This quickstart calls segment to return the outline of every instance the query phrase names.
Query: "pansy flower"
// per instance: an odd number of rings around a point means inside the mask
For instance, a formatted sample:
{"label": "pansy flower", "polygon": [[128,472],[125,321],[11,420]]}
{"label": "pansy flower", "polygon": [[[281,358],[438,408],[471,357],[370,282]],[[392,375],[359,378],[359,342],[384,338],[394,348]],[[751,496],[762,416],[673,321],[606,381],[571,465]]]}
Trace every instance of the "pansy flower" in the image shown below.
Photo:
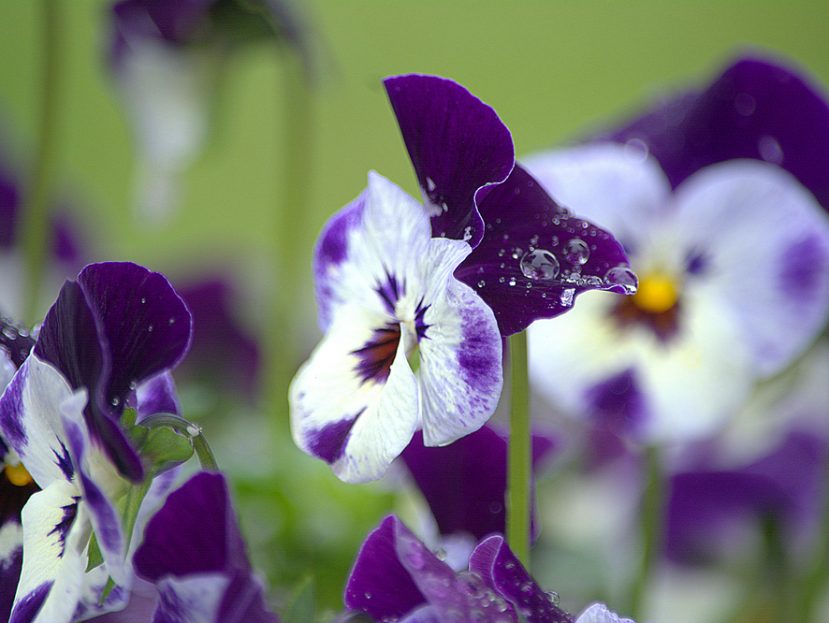
{"label": "pansy flower", "polygon": [[[525,328],[534,318],[556,315],[570,306],[576,292],[597,287],[618,290],[626,259],[620,246],[610,235],[564,213],[522,169],[515,167],[511,135],[492,109],[455,82],[434,76],[411,75],[386,79],[385,84],[423,192],[422,204],[379,175],[371,173],[367,190],[328,222],[317,246],[314,266],[320,322],[326,336],[292,382],[291,395],[293,437],[303,450],[330,463],[338,477],[349,482],[378,479],[421,427],[426,446],[446,445],[480,428],[495,410],[502,386],[502,336]],[[569,261],[547,249],[572,250]]]}
{"label": "pansy flower", "polygon": [[[133,405],[141,416],[150,413],[155,405],[171,406],[174,402],[169,371],[186,352],[190,338],[190,313],[163,276],[131,263],[106,263],[87,266],[74,281],[67,282],[44,320],[31,354],[25,359],[0,399],[0,430],[9,447],[14,450],[26,474],[40,490],[31,496],[22,511],[23,541],[23,563],[11,621],[69,621],[80,598],[94,592],[87,585],[94,577],[85,578],[90,532],[94,532],[107,571],[99,587],[103,589],[107,575],[118,584],[128,583],[125,536],[112,500],[126,489],[125,476],[139,482],[144,476],[143,464],[118,423],[125,405]],[[113,599],[121,597],[116,588]]]}
{"label": "pansy flower", "polygon": [[410,623],[466,623],[473,620],[488,623],[613,623],[631,623],[629,619],[622,619],[599,604],[594,604],[576,619],[558,606],[558,595],[542,590],[510,550],[501,535],[494,534],[482,540],[469,556],[468,569],[456,573],[434,554],[396,516],[389,516],[367,538],[362,546],[348,580],[344,596],[346,608],[369,615],[374,621]]}
{"label": "pansy flower", "polygon": [[[507,436],[489,424],[445,447],[428,447],[424,445],[421,433],[416,433],[412,441],[402,454],[401,458],[431,510],[445,549],[463,549],[463,545],[472,544],[494,532],[505,533],[507,474]],[[557,442],[549,436],[532,434],[532,462],[535,471],[555,450]],[[534,517],[532,523],[534,534],[536,526]],[[453,548],[456,544],[462,547]]]}
{"label": "pansy flower", "polygon": [[211,97],[218,83],[221,64],[227,55],[245,44],[262,39],[273,39],[295,48],[309,67],[310,59],[304,26],[291,3],[280,0],[249,2],[241,0],[120,0],[112,6],[112,33],[109,62],[134,129],[140,161],[138,173],[138,205],[148,217],[162,217],[176,201],[178,176],[198,155],[208,133]]}
{"label": "pansy flower", "polygon": [[640,280],[637,296],[617,300],[600,294],[584,297],[581,313],[554,322],[537,323],[530,331],[530,359],[535,388],[568,411],[611,430],[652,442],[681,440],[710,433],[743,403],[756,381],[781,371],[811,343],[826,321],[829,304],[829,219],[815,196],[825,199],[825,154],[829,153],[829,107],[819,94],[796,75],[768,62],[745,60],[730,66],[712,85],[698,93],[683,95],[610,137],[617,142],[600,141],[534,156],[526,165],[558,201],[612,229],[625,246]]}
{"label": "pansy flower", "polygon": [[227,483],[221,474],[202,472],[192,477],[181,487],[169,495],[164,505],[147,524],[143,542],[134,555],[135,572],[145,580],[154,584],[159,593],[153,621],[175,621],[179,623],[278,623],[278,618],[266,607],[263,587],[251,568],[230,499]]}

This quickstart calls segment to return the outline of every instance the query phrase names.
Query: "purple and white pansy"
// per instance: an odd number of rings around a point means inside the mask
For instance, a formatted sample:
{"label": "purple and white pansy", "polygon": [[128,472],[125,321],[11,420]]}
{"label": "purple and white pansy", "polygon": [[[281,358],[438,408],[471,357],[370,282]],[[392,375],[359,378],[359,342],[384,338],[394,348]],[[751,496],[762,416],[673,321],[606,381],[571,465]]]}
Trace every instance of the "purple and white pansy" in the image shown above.
{"label": "purple and white pansy", "polygon": [[799,77],[774,64],[751,60],[737,62],[702,93],[682,96],[616,134],[605,140],[537,155],[527,160],[527,166],[555,199],[614,231],[624,245],[640,278],[637,296],[617,300],[597,293],[584,297],[580,313],[557,321],[538,323],[530,329],[530,361],[534,387],[574,416],[647,442],[681,441],[710,433],[737,411],[757,381],[784,369],[813,341],[826,322],[829,305],[829,218],[817,198],[826,199],[825,180],[815,173],[815,157],[824,169],[829,148],[829,105]]}
{"label": "purple and white pansy", "polygon": [[120,0],[112,6],[112,30],[109,61],[134,131],[139,154],[137,201],[145,216],[158,219],[164,216],[177,201],[177,177],[198,157],[209,131],[210,102],[219,80],[220,65],[226,55],[248,41],[269,37],[284,41],[299,52],[306,65],[310,65],[309,48],[300,19],[292,3],[276,0],[258,3],[211,0]]}
{"label": "purple and white pansy", "polygon": [[201,471],[171,494],[163,506],[147,524],[143,542],[134,555],[135,572],[145,580],[153,583],[158,592],[157,605],[152,620],[158,622],[197,623],[278,623],[278,617],[270,612],[265,603],[263,587],[250,566],[231,502],[227,484],[223,475]]}
{"label": "purple and white pansy", "polygon": [[[23,361],[0,399],[0,432],[23,466],[19,477],[27,476],[40,489],[29,498],[22,511],[23,562],[10,620],[19,623],[34,621],[55,623],[71,620],[80,599],[93,601],[82,605],[85,612],[94,612],[108,576],[120,587],[111,593],[104,607],[116,606],[130,580],[129,568],[125,560],[127,543],[114,502],[129,487],[125,477],[137,482],[144,478],[144,466],[119,423],[125,405],[132,405],[140,415],[148,415],[147,404],[174,404],[169,371],[184,355],[190,342],[190,317],[186,307],[163,276],[131,263],[106,263],[87,266],[74,281],[67,281],[43,322],[30,355]],[[90,534],[94,535],[104,563],[105,574],[95,569],[86,575]]]}
{"label": "purple and white pansy", "polygon": [[473,620],[488,623],[516,623],[521,620],[530,623],[633,623],[628,619],[622,619],[599,604],[594,604],[577,618],[559,608],[557,594],[543,591],[509,549],[502,536],[493,534],[480,541],[469,557],[468,568],[457,573],[434,554],[396,516],[388,516],[367,538],[362,546],[348,580],[345,592],[346,608],[367,614],[375,621],[409,623],[466,623]]}
{"label": "purple and white pansy", "polygon": [[[427,446],[446,445],[482,427],[496,408],[502,385],[502,336],[522,330],[536,318],[554,316],[571,307],[575,294],[595,287],[623,292],[635,284],[622,248],[609,234],[564,213],[524,171],[515,165],[511,135],[493,110],[457,83],[433,76],[411,75],[386,79],[385,84],[423,193],[422,204],[377,173],[370,173],[368,188],[328,222],[317,245],[314,265],[320,324],[327,335],[295,378],[290,392],[293,435],[301,449],[328,462],[342,480],[358,482],[379,478],[420,428]],[[624,271],[630,282],[620,282],[615,271]],[[409,361],[416,353],[418,366]]]}

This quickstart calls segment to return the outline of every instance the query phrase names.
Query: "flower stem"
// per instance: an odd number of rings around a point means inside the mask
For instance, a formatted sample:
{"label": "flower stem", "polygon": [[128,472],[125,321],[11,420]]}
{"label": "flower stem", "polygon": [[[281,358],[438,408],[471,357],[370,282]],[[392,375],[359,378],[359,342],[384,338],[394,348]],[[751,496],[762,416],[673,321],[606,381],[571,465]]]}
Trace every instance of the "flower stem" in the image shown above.
{"label": "flower stem", "polygon": [[815,548],[814,562],[802,581],[802,590],[799,615],[795,619],[802,623],[817,623],[815,610],[829,582],[829,455],[825,455],[823,459],[824,463],[823,472],[824,483],[822,511],[819,535],[819,542]]}
{"label": "flower stem", "polygon": [[654,564],[662,545],[663,513],[663,506],[666,495],[665,479],[662,468],[660,453],[656,447],[651,446],[646,448],[644,454],[646,475],[644,494],[641,511],[641,545],[642,549],[639,569],[631,587],[629,613],[634,620],[641,620],[644,596],[652,573]]}
{"label": "flower stem", "polygon": [[530,526],[531,507],[530,498],[531,472],[531,439],[529,401],[529,388],[526,332],[522,332],[509,337],[511,383],[510,398],[510,428],[508,462],[508,489],[506,531],[509,546],[525,567],[529,568]]}
{"label": "flower stem", "polygon": [[299,55],[287,52],[283,64],[283,124],[280,144],[284,165],[279,181],[278,200],[275,212],[273,261],[276,287],[271,291],[271,315],[269,326],[270,391],[264,397],[276,420],[276,429],[280,430],[286,423],[288,389],[299,359],[300,345],[297,340],[306,311],[303,298],[307,290],[302,284],[308,283],[309,275],[305,275],[311,264],[310,250],[313,246],[308,239],[308,197],[312,163],[313,107],[312,92]]}
{"label": "flower stem", "polygon": [[57,131],[59,116],[61,65],[65,27],[62,14],[63,0],[41,0],[42,71],[37,142],[26,193],[26,200],[20,223],[26,286],[24,297],[24,308],[22,312],[27,323],[34,324],[38,318],[38,298],[41,291],[48,253],[51,247],[49,227],[49,205],[54,173],[57,162]]}

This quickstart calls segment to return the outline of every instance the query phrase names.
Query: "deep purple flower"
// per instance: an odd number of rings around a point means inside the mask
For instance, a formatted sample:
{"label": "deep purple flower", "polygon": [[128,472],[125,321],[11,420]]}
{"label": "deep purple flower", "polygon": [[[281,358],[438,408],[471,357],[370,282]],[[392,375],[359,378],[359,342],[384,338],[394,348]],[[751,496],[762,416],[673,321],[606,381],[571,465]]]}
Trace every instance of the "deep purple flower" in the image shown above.
{"label": "deep purple flower", "polygon": [[[829,447],[824,439],[806,431],[793,430],[769,453],[747,464],[728,469],[717,469],[701,466],[674,474],[670,481],[670,496],[667,513],[665,553],[673,562],[690,563],[720,558],[733,544],[742,542],[740,536],[760,527],[761,522],[774,521],[782,534],[783,541],[788,544],[798,542],[797,535],[804,527],[814,527],[819,516],[826,462],[829,458]],[[705,464],[712,459],[706,456]]]}
{"label": "deep purple flower", "polygon": [[389,516],[368,536],[359,553],[347,583],[344,597],[346,608],[368,614],[374,621],[410,623],[467,623],[472,620],[487,623],[517,623],[519,613],[527,623],[631,623],[626,619],[620,619],[600,605],[593,606],[576,619],[558,607],[556,594],[544,592],[512,553],[501,535],[491,535],[479,543],[470,556],[468,569],[457,573],[436,556],[395,516]]}
{"label": "deep purple flower", "polygon": [[[140,416],[147,414],[147,404],[174,404],[169,371],[186,352],[190,338],[190,314],[164,277],[132,263],[106,263],[87,266],[74,281],[67,281],[45,319],[30,355],[24,360],[0,399],[0,432],[40,491],[31,495],[22,511],[23,541],[23,563],[13,607],[12,621],[70,621],[76,603],[88,597],[87,609],[98,602],[108,575],[119,585],[112,595],[113,602],[121,598],[129,582],[129,572],[125,561],[126,545],[119,515],[112,501],[126,486],[116,470],[135,480],[144,479],[143,465],[118,422],[126,404],[136,406]],[[85,574],[91,530],[95,536],[105,564]]]}
{"label": "deep purple flower", "polygon": [[312,72],[311,52],[305,27],[293,4],[282,0],[176,0],[121,0],[112,6],[112,33],[109,61],[135,132],[140,161],[138,171],[138,204],[147,216],[158,218],[166,214],[177,198],[177,176],[197,157],[208,134],[211,98],[219,83],[221,64],[228,54],[253,41],[268,39],[286,43],[297,51],[305,63],[307,72]]}
{"label": "deep purple flower", "polygon": [[[417,433],[401,457],[429,506],[442,536],[468,534],[477,541],[493,533],[505,533],[505,504],[507,469],[507,438],[487,424],[477,431],[445,447],[428,447],[423,444],[422,434]],[[535,433],[532,440],[533,454],[533,467],[537,466],[554,451],[556,444],[552,438]]]}
{"label": "deep purple flower", "polygon": [[155,584],[159,595],[154,621],[175,621],[181,623],[278,623],[278,618],[269,611],[265,603],[263,587],[252,571],[232,506],[226,481],[221,474],[200,472],[169,496],[165,504],[148,523],[143,542],[134,555],[135,572],[144,579]]}
{"label": "deep purple flower", "polygon": [[733,64],[704,91],[679,97],[622,130],[591,143],[538,155],[526,164],[555,199],[612,230],[626,248],[640,280],[637,296],[615,300],[595,294],[583,298],[581,313],[553,323],[537,323],[530,331],[530,358],[535,387],[576,417],[585,417],[604,428],[650,442],[681,441],[713,432],[740,407],[757,381],[781,371],[805,350],[825,325],[829,308],[829,219],[814,196],[823,197],[827,187],[818,173],[829,150],[829,109],[824,99],[798,76],[779,66],[747,59]]}
{"label": "deep purple flower", "polygon": [[232,393],[249,402],[254,401],[259,392],[261,355],[257,341],[245,328],[234,307],[237,293],[232,281],[224,277],[213,277],[206,279],[177,285],[177,290],[187,305],[193,317],[193,339],[190,354],[177,373],[178,380],[194,381],[219,393]]}
{"label": "deep purple flower", "polygon": [[538,318],[551,318],[568,310],[579,293],[596,288],[628,294],[635,290],[636,278],[627,268],[627,258],[617,241],[608,233],[586,221],[573,217],[568,211],[557,205],[523,168],[515,165],[511,134],[492,109],[453,81],[432,76],[410,75],[385,79],[385,85],[417,176],[435,236],[467,240],[474,250],[454,272],[457,278],[476,290],[494,311],[503,336],[519,332]]}
{"label": "deep purple flower", "polygon": [[[536,318],[555,315],[571,305],[577,291],[594,288],[621,289],[635,284],[620,246],[603,232],[566,216],[524,171],[515,167],[511,136],[492,109],[455,82],[434,76],[406,75],[384,81],[423,192],[422,204],[376,173],[370,173],[368,189],[329,221],[318,242],[314,265],[320,324],[327,335],[295,378],[291,391],[292,425],[295,441],[303,450],[330,463],[339,477],[350,482],[377,479],[421,427],[426,446],[446,445],[481,427],[494,411],[502,386],[501,335],[521,330]],[[407,358],[418,354],[420,368],[414,372]],[[622,285],[623,274],[633,280]]]}

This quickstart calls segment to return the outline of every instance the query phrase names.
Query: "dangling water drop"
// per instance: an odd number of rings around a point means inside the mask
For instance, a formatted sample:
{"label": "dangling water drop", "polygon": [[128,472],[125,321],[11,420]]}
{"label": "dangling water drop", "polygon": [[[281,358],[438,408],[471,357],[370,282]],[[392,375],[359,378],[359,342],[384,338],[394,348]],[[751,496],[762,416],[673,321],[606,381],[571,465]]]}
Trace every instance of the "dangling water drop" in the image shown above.
{"label": "dangling water drop", "polygon": [[560,265],[556,257],[549,251],[545,249],[537,249],[527,253],[521,258],[520,267],[523,275],[529,279],[536,280],[551,280],[557,277],[560,269]]}
{"label": "dangling water drop", "polygon": [[637,291],[638,285],[638,278],[634,272],[626,266],[621,265],[611,268],[606,274],[604,278],[605,285],[615,287],[614,289],[621,289],[624,294],[633,294]]}
{"label": "dangling water drop", "polygon": [[583,265],[587,263],[590,255],[590,250],[588,244],[580,238],[572,238],[567,243],[565,249],[565,257],[567,261],[575,265]]}

